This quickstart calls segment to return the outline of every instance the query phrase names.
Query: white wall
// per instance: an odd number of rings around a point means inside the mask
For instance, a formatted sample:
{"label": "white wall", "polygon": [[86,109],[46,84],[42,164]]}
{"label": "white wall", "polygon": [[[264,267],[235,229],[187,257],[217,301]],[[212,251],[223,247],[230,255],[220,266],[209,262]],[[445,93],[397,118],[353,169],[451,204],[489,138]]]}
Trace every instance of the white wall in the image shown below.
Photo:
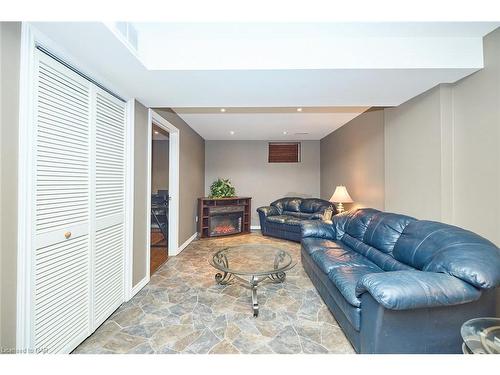
{"label": "white wall", "polygon": [[205,141],[205,192],[208,196],[211,183],[219,177],[230,179],[235,187],[237,195],[252,197],[252,226],[260,225],[256,208],[269,205],[272,201],[286,196],[319,197],[320,191],[320,141],[301,141],[301,148],[302,154],[300,163],[268,163],[268,141]]}

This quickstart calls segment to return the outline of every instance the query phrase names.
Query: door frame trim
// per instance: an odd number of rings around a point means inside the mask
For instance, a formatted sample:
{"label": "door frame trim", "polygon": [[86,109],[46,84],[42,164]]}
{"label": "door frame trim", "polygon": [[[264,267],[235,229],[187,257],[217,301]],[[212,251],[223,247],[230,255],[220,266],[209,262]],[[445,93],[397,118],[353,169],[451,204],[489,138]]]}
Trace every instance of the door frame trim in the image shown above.
{"label": "door frame trim", "polygon": [[150,273],[151,242],[150,238],[151,226],[151,195],[152,173],[152,132],[153,124],[169,132],[169,195],[171,199],[169,203],[168,256],[176,256],[179,252],[178,234],[179,232],[179,198],[180,138],[180,134],[179,129],[153,110],[149,108],[148,115],[148,155],[147,178],[147,190],[148,194],[147,205],[147,262],[146,269],[148,278]]}
{"label": "door frame trim", "polygon": [[[34,142],[34,132],[33,128],[34,110],[36,46],[41,45],[77,69],[100,82],[107,84],[106,80],[93,74],[50,39],[28,22],[22,22],[21,31],[20,56],[19,118],[18,153],[18,194],[17,201],[18,207],[17,230],[17,264],[16,315],[16,350],[27,353],[34,348],[34,318],[32,302],[34,267],[33,260],[34,238],[35,234],[32,223],[35,210],[35,202],[32,193],[34,186],[34,157],[32,149]],[[126,114],[125,177],[125,215],[124,282],[123,303],[127,300],[132,288],[133,216],[133,178],[134,174],[133,155],[133,137],[134,119],[133,115],[134,107],[134,98],[126,101]],[[89,327],[89,335],[93,327]]]}
{"label": "door frame trim", "polygon": [[134,155],[135,151],[134,144],[135,105],[135,99],[131,99],[127,101],[127,118],[125,140],[125,174],[126,178],[125,195],[125,248],[124,271],[124,293],[123,300],[128,301],[133,295],[133,239],[134,227]]}
{"label": "door frame trim", "polygon": [[34,160],[32,151],[33,137],[33,132],[30,126],[33,122],[34,116],[34,75],[35,53],[35,36],[32,28],[23,21],[21,29],[21,38],[19,110],[18,163],[18,208],[17,259],[16,322],[16,349],[22,351],[31,349],[33,341],[33,307],[31,303],[33,267],[33,260],[32,253],[34,232],[32,228],[33,201],[31,192],[33,188],[33,166]]}

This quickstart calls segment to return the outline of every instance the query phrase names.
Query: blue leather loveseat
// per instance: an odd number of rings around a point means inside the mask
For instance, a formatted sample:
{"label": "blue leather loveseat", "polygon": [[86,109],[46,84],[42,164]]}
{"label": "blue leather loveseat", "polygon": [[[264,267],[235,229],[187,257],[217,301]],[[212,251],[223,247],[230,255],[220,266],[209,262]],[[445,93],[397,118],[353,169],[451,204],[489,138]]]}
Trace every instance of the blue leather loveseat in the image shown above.
{"label": "blue leather loveseat", "polygon": [[334,206],[329,202],[325,200],[314,198],[307,198],[287,197],[276,200],[268,206],[258,208],[257,211],[259,215],[261,230],[262,234],[300,242],[301,238],[301,223],[305,220],[312,220],[323,219],[324,210],[331,207],[334,215],[337,212]]}
{"label": "blue leather loveseat", "polygon": [[500,286],[500,249],[491,242],[469,231],[453,226],[436,222],[420,220],[407,216],[382,212],[372,209],[361,209],[333,216],[333,222],[314,221],[302,222],[301,258],[304,268],[318,291],[356,350],[361,353],[460,353],[461,347],[460,326],[469,319],[484,316],[495,316],[496,287]]}

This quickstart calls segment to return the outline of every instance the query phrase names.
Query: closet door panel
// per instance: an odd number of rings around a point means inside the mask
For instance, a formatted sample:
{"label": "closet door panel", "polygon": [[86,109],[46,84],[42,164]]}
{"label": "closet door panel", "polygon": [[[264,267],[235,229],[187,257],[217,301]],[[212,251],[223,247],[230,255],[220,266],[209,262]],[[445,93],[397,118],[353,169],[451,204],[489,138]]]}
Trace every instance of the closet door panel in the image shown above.
{"label": "closet door panel", "polygon": [[126,117],[125,104],[102,90],[96,90],[95,103],[95,229],[94,273],[94,326],[100,325],[123,301],[124,279],[124,261],[125,179],[125,125]]}
{"label": "closet door panel", "polygon": [[35,113],[34,210],[35,248],[32,280],[34,293],[33,310],[34,315],[33,334],[35,348],[52,352],[66,352],[72,350],[89,332],[90,312],[90,213],[90,158],[91,96],[90,83],[64,66],[37,50],[36,58]]}

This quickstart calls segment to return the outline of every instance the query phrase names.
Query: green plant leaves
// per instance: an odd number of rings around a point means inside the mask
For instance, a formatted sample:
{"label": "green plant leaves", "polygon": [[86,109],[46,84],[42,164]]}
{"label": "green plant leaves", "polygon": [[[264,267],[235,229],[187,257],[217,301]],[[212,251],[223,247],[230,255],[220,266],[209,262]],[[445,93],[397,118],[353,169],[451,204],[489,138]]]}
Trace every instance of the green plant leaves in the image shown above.
{"label": "green plant leaves", "polygon": [[213,182],[210,188],[210,198],[217,198],[232,197],[236,196],[235,189],[232,185],[229,179],[224,179],[218,178],[217,180]]}

